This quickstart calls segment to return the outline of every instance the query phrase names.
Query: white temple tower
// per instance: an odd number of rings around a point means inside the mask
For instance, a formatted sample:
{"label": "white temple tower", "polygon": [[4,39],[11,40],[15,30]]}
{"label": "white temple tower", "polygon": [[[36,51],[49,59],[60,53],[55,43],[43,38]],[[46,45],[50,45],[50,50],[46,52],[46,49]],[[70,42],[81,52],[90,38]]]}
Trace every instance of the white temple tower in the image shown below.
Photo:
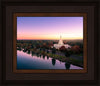
{"label": "white temple tower", "polygon": [[57,50],[58,49],[63,46],[65,46],[65,48],[71,48],[71,46],[67,44],[64,44],[61,36],[60,37],[58,44],[54,44],[54,46]]}
{"label": "white temple tower", "polygon": [[60,35],[60,39],[58,43],[59,45],[63,45],[64,44],[61,38],[61,37]]}

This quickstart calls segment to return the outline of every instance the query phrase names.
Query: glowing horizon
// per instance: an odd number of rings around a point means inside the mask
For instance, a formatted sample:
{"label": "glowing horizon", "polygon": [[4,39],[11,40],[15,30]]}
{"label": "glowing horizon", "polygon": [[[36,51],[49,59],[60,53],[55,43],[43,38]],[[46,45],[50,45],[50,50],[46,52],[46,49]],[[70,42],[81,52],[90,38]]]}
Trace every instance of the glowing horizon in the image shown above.
{"label": "glowing horizon", "polygon": [[17,17],[17,40],[59,40],[61,34],[63,40],[67,40],[68,38],[68,40],[83,39],[83,17]]}

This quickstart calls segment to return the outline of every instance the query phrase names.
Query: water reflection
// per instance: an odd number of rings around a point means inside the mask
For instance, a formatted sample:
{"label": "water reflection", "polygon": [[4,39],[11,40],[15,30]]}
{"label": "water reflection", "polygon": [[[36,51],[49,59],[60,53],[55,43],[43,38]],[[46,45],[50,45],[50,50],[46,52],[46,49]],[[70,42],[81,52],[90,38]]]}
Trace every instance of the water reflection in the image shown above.
{"label": "water reflection", "polygon": [[56,62],[56,60],[54,59],[52,59],[52,65],[54,66]]}
{"label": "water reflection", "polygon": [[36,56],[39,57],[39,53],[36,53]]}
{"label": "water reflection", "polygon": [[17,69],[83,69],[83,68],[70,64],[66,62],[67,63],[57,60],[58,59],[54,59],[48,56],[42,55],[38,53],[34,53],[33,51],[31,52],[32,51],[27,51],[26,53],[22,51],[17,50]]}
{"label": "water reflection", "polygon": [[41,59],[41,55],[40,53],[40,57]]}
{"label": "water reflection", "polygon": [[28,50],[28,54],[30,54],[30,50]]}
{"label": "water reflection", "polygon": [[66,62],[65,64],[65,68],[68,69],[70,68],[70,63]]}
{"label": "water reflection", "polygon": [[47,59],[49,59],[49,56],[47,56]]}
{"label": "water reflection", "polygon": [[43,59],[45,59],[45,55],[43,55]]}
{"label": "water reflection", "polygon": [[33,57],[35,53],[32,51],[32,55]]}

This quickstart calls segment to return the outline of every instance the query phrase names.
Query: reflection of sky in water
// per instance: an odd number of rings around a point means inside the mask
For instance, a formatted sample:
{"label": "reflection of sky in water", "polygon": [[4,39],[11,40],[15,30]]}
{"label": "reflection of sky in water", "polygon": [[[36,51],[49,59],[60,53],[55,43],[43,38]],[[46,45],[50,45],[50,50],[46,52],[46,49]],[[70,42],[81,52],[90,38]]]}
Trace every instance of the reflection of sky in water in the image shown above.
{"label": "reflection of sky in water", "polygon": [[70,65],[68,64],[67,63],[65,67],[65,62],[60,62],[59,60],[55,60],[49,57],[48,59],[47,56],[43,57],[44,56],[39,57],[41,56],[37,57],[36,55],[32,56],[33,55],[25,53],[22,51],[18,51],[17,49],[17,69],[67,69],[65,68],[74,69],[83,69],[80,67],[78,67],[71,64]]}

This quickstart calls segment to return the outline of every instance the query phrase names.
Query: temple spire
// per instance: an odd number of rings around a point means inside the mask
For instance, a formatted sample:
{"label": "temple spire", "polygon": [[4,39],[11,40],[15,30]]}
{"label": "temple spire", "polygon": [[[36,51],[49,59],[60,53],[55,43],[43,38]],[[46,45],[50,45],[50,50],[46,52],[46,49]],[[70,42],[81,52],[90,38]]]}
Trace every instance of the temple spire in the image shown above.
{"label": "temple spire", "polygon": [[63,40],[61,38],[62,38],[60,34],[60,38],[60,39],[58,43],[59,45],[63,45]]}
{"label": "temple spire", "polygon": [[61,36],[60,34],[60,38],[61,40]]}

